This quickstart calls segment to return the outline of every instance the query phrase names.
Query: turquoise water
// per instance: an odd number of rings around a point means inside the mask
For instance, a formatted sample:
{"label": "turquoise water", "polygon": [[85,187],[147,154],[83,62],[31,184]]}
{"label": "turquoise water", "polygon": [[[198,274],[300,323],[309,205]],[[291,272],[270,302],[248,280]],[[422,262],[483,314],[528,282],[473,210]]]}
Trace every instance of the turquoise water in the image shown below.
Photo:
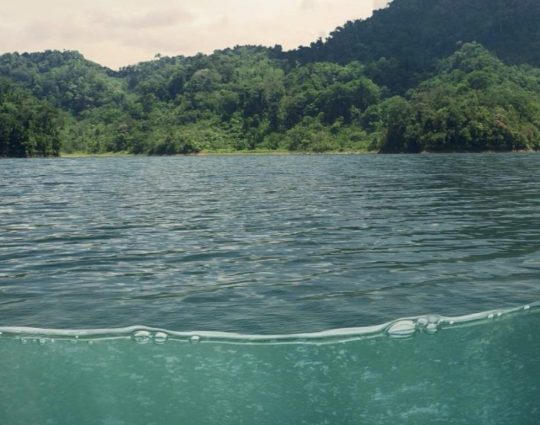
{"label": "turquoise water", "polygon": [[0,340],[1,369],[0,406],[3,425],[54,424],[100,424],[131,425],[172,424],[245,425],[354,424],[392,425],[443,424],[536,425],[540,414],[540,331],[540,304],[509,312],[497,311],[464,318],[421,317],[366,329],[352,329],[292,337],[262,337],[215,334],[176,334],[142,328],[91,332],[46,332],[27,329],[2,329]]}
{"label": "turquoise water", "polygon": [[0,425],[263,424],[537,424],[540,413],[540,319],[540,199],[540,156],[533,154],[474,155],[120,158],[0,160]]}

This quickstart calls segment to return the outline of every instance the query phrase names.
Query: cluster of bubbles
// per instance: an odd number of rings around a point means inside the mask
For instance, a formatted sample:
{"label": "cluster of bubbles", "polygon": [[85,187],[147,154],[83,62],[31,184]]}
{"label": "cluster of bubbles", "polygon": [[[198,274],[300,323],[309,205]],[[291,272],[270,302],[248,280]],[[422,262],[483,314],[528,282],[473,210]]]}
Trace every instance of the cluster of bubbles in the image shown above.
{"label": "cluster of bubbles", "polygon": [[[160,331],[155,332],[146,330],[138,330],[132,333],[132,339],[138,344],[147,344],[152,342],[156,344],[163,344],[167,342],[169,336],[166,332]],[[193,343],[197,343],[201,341],[201,337],[197,335],[194,335],[189,338],[189,341]]]}
{"label": "cluster of bubbles", "polygon": [[[413,319],[409,319],[399,320],[392,323],[386,328],[387,335],[393,338],[408,338],[413,336],[419,332],[431,335],[435,334],[440,330],[442,325],[454,325],[456,321],[444,319],[441,316],[429,315]],[[500,318],[506,313],[502,311],[488,313],[484,318],[491,320]],[[532,306],[526,305],[520,309],[524,311],[530,311]]]}
{"label": "cluster of bubbles", "polygon": [[[146,344],[150,343],[159,344],[163,344],[167,342],[170,336],[166,332],[158,331],[137,330],[131,334],[131,339],[138,344]],[[29,336],[17,336],[16,338],[23,344],[36,344],[43,345],[57,342],[55,338],[39,336]],[[69,339],[70,342],[77,343],[80,341],[90,344],[94,344],[94,340],[90,339],[80,339],[78,335],[73,339]],[[201,341],[201,337],[197,335],[193,335],[187,340],[192,343],[197,343]]]}
{"label": "cluster of bubbles", "polygon": [[55,338],[37,337],[32,337],[28,336],[30,337],[22,337],[18,338],[22,344],[37,344],[41,345],[53,343],[55,342]]}
{"label": "cluster of bubbles", "polygon": [[423,316],[416,319],[407,319],[394,322],[386,329],[387,334],[392,338],[408,338],[414,336],[418,331],[426,334],[433,335],[439,331],[441,322],[441,317],[433,315],[429,315],[427,316]]}
{"label": "cluster of bubbles", "polygon": [[138,344],[147,344],[153,342],[157,344],[161,344],[165,343],[168,339],[168,335],[164,332],[152,332],[144,330],[137,330],[132,335],[132,339]]}

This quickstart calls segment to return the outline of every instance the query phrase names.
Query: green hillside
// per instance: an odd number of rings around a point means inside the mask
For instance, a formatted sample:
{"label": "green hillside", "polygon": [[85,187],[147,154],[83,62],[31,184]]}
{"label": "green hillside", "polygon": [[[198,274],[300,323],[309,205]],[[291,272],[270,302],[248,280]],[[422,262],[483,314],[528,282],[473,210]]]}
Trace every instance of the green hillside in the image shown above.
{"label": "green hillside", "polygon": [[0,156],[54,155],[62,152],[124,152],[159,155],[230,151],[279,150],[306,152],[349,151],[412,152],[437,152],[538,149],[540,142],[540,69],[540,52],[540,4],[527,0],[394,0],[388,8],[376,12],[370,19],[346,23],[326,40],[287,53],[276,47],[245,46],[192,57],[163,57],[114,71],[88,61],[78,52],[11,53],[0,56]]}
{"label": "green hillside", "polygon": [[536,0],[393,0],[387,8],[375,11],[371,19],[350,21],[331,33],[327,40],[319,40],[306,47],[301,47],[284,55],[290,59],[301,63],[325,61],[344,63],[357,60],[369,66],[368,74],[378,83],[389,86],[396,92],[402,92],[420,82],[426,75],[435,71],[438,60],[450,56],[456,49],[457,45],[469,42],[478,42],[506,63],[540,66],[540,3]]}

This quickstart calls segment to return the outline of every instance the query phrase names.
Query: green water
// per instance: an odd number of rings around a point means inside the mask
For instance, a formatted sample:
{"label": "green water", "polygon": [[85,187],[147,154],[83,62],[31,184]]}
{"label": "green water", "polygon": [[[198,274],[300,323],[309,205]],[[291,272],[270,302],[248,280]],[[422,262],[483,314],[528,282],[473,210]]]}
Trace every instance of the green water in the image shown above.
{"label": "green water", "polygon": [[5,329],[0,341],[1,370],[0,409],[3,425],[51,424],[60,425],[123,424],[127,425],[176,424],[234,425],[245,424],[341,424],[465,424],[536,425],[540,416],[540,305],[511,312],[495,312],[464,318],[423,317],[365,329],[335,331],[324,334],[293,337],[252,337],[209,333],[197,335],[165,333],[161,331],[137,329],[70,334]]}

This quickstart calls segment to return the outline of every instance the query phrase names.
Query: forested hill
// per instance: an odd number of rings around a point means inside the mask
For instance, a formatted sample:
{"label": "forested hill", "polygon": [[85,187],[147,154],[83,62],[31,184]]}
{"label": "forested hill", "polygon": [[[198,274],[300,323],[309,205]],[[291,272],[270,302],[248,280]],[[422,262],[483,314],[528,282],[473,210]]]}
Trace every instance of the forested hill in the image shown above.
{"label": "forested hill", "polygon": [[357,60],[370,65],[368,72],[378,82],[389,84],[397,91],[407,88],[435,69],[437,61],[450,55],[455,51],[457,43],[478,42],[506,63],[540,66],[540,1],[536,0],[393,0],[387,8],[376,10],[370,19],[350,21],[331,33],[327,40],[319,40],[306,47],[287,52],[286,56],[302,63],[326,61],[340,63],[347,63]]}
{"label": "forested hill", "polygon": [[125,152],[151,154],[181,154],[205,151],[278,150],[321,152],[330,151],[437,152],[538,149],[540,145],[540,97],[539,2],[528,0],[394,0],[388,8],[376,12],[371,19],[346,23],[326,40],[287,53],[276,47],[245,46],[192,57],[163,57],[114,71],[89,61],[76,51],[11,54],[0,55],[0,156],[56,155],[60,152]]}

